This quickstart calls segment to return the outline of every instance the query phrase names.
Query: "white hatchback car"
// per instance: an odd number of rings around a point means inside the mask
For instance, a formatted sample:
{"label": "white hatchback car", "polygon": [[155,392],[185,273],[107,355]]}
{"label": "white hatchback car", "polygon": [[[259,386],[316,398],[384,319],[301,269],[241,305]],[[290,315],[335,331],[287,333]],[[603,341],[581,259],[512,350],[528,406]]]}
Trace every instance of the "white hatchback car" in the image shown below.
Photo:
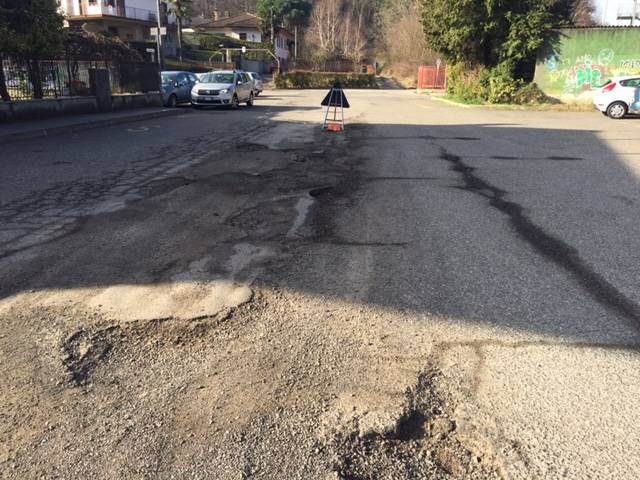
{"label": "white hatchback car", "polygon": [[624,117],[628,114],[640,114],[640,75],[613,77],[603,85],[600,91],[595,97],[593,102],[596,108],[609,117],[615,119],[620,119]]}

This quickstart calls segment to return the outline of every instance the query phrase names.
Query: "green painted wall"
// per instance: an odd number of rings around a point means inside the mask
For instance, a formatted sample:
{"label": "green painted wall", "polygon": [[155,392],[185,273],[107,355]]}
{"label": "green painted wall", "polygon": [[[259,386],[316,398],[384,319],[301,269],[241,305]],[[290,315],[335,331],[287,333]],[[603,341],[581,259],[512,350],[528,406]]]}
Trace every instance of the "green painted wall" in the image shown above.
{"label": "green painted wall", "polygon": [[561,40],[556,54],[538,60],[534,80],[543,91],[551,96],[577,100],[588,97],[610,77],[618,75],[640,74],[640,28],[596,28],[594,29],[568,29],[561,32]]}

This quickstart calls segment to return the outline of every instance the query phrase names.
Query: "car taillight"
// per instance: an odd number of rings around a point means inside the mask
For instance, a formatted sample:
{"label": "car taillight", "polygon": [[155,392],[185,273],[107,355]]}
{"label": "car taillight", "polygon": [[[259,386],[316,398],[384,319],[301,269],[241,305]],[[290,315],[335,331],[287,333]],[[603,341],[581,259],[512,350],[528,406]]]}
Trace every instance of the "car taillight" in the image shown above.
{"label": "car taillight", "polygon": [[602,93],[606,93],[611,91],[616,87],[616,83],[611,83],[607,85],[602,89]]}

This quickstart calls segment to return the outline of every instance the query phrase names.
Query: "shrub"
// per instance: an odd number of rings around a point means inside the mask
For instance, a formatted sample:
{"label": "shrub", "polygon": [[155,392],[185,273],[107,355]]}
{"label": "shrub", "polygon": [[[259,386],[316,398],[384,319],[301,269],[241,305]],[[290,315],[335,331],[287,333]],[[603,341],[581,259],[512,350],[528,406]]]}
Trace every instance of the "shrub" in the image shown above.
{"label": "shrub", "polygon": [[456,99],[464,102],[479,103],[486,101],[488,97],[488,82],[489,72],[483,67],[469,68],[462,64],[455,64],[448,67],[447,93]]}
{"label": "shrub", "polygon": [[529,83],[519,88],[514,94],[512,99],[513,103],[520,104],[536,104],[553,103],[553,99],[549,97],[534,83]]}
{"label": "shrub", "polygon": [[522,85],[522,80],[514,80],[513,75],[513,70],[508,63],[502,63],[490,70],[489,81],[489,86],[487,98],[489,103],[510,103],[512,100],[516,92]]}
{"label": "shrub", "polygon": [[370,74],[348,73],[307,72],[299,71],[292,71],[282,75],[277,75],[274,80],[276,87],[284,89],[318,89],[331,88],[336,80],[339,80],[343,88],[377,88],[374,75]]}
{"label": "shrub", "polygon": [[461,64],[450,65],[448,69],[447,93],[455,99],[467,103],[495,103],[534,104],[549,103],[553,101],[539,89],[535,83],[526,84],[521,80],[514,80],[512,72],[508,65],[503,63],[490,70],[483,67],[469,68]]}

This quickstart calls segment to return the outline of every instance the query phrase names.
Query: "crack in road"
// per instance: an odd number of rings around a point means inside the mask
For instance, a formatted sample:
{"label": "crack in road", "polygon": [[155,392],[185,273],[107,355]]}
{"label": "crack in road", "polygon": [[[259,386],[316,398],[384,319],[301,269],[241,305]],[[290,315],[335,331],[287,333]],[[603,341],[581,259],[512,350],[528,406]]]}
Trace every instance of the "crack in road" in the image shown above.
{"label": "crack in road", "polygon": [[460,156],[455,155],[441,147],[440,158],[450,163],[453,171],[459,173],[464,183],[464,187],[458,187],[487,199],[492,207],[507,215],[511,224],[518,236],[543,256],[568,272],[591,297],[606,308],[633,322],[636,328],[640,326],[640,305],[628,298],[619,290],[601,275],[588,266],[580,256],[578,250],[560,239],[547,232],[524,213],[524,209],[520,204],[505,199],[508,193],[478,176],[475,172],[476,169],[466,164]]}

